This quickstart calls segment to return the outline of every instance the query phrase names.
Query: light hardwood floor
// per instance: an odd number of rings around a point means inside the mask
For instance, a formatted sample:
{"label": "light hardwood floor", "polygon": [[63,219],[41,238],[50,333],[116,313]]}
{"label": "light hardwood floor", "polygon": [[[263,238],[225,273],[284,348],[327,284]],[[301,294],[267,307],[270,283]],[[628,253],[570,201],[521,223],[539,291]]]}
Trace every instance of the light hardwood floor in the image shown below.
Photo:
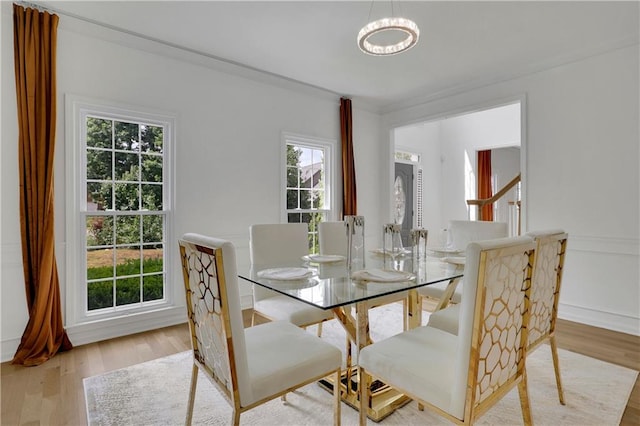
{"label": "light hardwood floor", "polygon": [[[188,326],[184,324],[166,328],[77,347],[68,352],[59,354],[41,366],[26,368],[5,363],[1,364],[1,425],[86,425],[86,416],[82,378],[99,374],[190,349]],[[557,335],[559,347],[640,371],[640,337],[610,331],[565,321],[559,321]],[[637,379],[622,420],[621,425],[640,425],[640,385]],[[250,324],[251,311],[245,311],[245,325]]]}

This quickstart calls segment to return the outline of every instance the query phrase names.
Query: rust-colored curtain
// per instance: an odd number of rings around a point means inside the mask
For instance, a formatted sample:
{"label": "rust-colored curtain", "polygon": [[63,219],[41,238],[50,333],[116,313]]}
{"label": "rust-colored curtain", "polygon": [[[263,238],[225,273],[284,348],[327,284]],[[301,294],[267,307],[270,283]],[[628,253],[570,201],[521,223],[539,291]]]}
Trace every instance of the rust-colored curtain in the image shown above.
{"label": "rust-colored curtain", "polygon": [[29,318],[19,346],[12,363],[30,366],[41,364],[60,351],[72,348],[62,322],[59,281],[54,248],[54,215],[53,170],[56,123],[56,47],[58,16],[23,7],[14,4],[14,53],[18,119],[20,215],[24,274]]}
{"label": "rust-colored curtain", "polygon": [[346,98],[341,98],[340,103],[341,138],[342,148],[342,166],[343,188],[343,206],[342,215],[357,215],[357,202],[356,183],[355,164],[353,150],[352,125],[352,117],[351,100]]}
{"label": "rust-colored curtain", "polygon": [[[491,180],[492,176],[491,159],[491,150],[485,150],[481,151],[478,151],[477,164],[478,162],[478,199],[487,199],[492,197],[492,185]],[[486,204],[480,211],[480,220],[493,221],[493,204]]]}

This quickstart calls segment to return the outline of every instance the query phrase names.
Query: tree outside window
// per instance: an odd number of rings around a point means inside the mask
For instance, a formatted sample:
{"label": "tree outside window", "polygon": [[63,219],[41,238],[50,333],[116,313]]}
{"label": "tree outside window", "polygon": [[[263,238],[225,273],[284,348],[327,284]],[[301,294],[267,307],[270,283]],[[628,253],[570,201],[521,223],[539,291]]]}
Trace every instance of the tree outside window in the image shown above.
{"label": "tree outside window", "polygon": [[86,115],[86,208],[84,225],[86,237],[86,258],[87,312],[130,305],[134,306],[165,299],[164,234],[166,213],[163,204],[164,126]]}

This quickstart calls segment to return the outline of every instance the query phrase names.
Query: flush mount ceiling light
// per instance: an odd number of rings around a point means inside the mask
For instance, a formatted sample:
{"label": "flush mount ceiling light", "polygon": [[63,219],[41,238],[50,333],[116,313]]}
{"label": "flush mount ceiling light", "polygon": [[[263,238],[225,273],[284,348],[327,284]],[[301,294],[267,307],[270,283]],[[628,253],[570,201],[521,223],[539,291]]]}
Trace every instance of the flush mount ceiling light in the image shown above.
{"label": "flush mount ceiling light", "polygon": [[[392,55],[400,53],[409,49],[417,43],[419,36],[419,29],[416,23],[408,19],[400,17],[392,17],[377,20],[369,23],[362,28],[358,34],[357,39],[359,48],[364,52],[371,55],[380,56]],[[375,44],[370,41],[371,37],[382,32],[400,32],[405,36],[400,42],[389,44]]]}

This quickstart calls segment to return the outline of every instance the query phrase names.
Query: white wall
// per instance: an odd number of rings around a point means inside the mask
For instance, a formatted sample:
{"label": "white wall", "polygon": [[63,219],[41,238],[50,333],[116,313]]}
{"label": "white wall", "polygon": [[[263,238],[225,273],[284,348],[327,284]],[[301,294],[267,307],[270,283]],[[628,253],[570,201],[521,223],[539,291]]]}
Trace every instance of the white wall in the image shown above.
{"label": "white wall", "polygon": [[523,167],[523,231],[562,227],[570,233],[559,316],[564,318],[632,334],[640,335],[639,218],[639,81],[638,46],[635,45],[510,80],[387,114],[384,119],[389,128],[443,116],[452,111],[474,110],[511,99],[526,96],[523,146],[527,160]]}
{"label": "white wall", "polygon": [[[172,239],[186,232],[199,232],[231,240],[237,247],[239,269],[248,265],[248,228],[253,223],[280,222],[280,145],[282,131],[336,140],[336,167],[340,170],[339,98],[335,95],[315,90],[301,90],[286,83],[268,84],[242,77],[243,71],[229,73],[218,71],[214,62],[209,67],[197,64],[198,58],[187,61],[124,46],[140,44],[139,40],[114,37],[119,42],[105,41],[103,31],[62,16],[58,31],[58,106],[55,189],[55,216],[56,252],[60,274],[63,312],[66,308],[67,275],[65,270],[67,250],[66,234],[65,143],[71,143],[70,133],[65,130],[65,95],[70,94],[105,100],[176,115],[175,178],[175,216]],[[12,357],[28,319],[22,273],[17,180],[17,132],[13,60],[11,4],[2,2],[2,133],[1,160],[2,164],[1,315],[2,362]],[[376,168],[386,166],[386,157],[380,131],[380,116],[353,106],[354,139],[358,186],[359,213],[367,217],[367,232],[375,240],[382,222],[380,213],[383,205],[378,190],[384,183]],[[174,290],[175,308],[144,318],[130,318],[109,326],[105,324],[75,324],[65,315],[67,330],[73,343],[80,344],[169,324],[186,321],[181,277],[177,256],[173,257],[175,273],[168,281]],[[251,304],[250,287],[244,286],[243,303],[246,308]],[[152,45],[150,50],[163,51],[158,46]],[[177,244],[172,244],[168,249],[177,251]]]}

